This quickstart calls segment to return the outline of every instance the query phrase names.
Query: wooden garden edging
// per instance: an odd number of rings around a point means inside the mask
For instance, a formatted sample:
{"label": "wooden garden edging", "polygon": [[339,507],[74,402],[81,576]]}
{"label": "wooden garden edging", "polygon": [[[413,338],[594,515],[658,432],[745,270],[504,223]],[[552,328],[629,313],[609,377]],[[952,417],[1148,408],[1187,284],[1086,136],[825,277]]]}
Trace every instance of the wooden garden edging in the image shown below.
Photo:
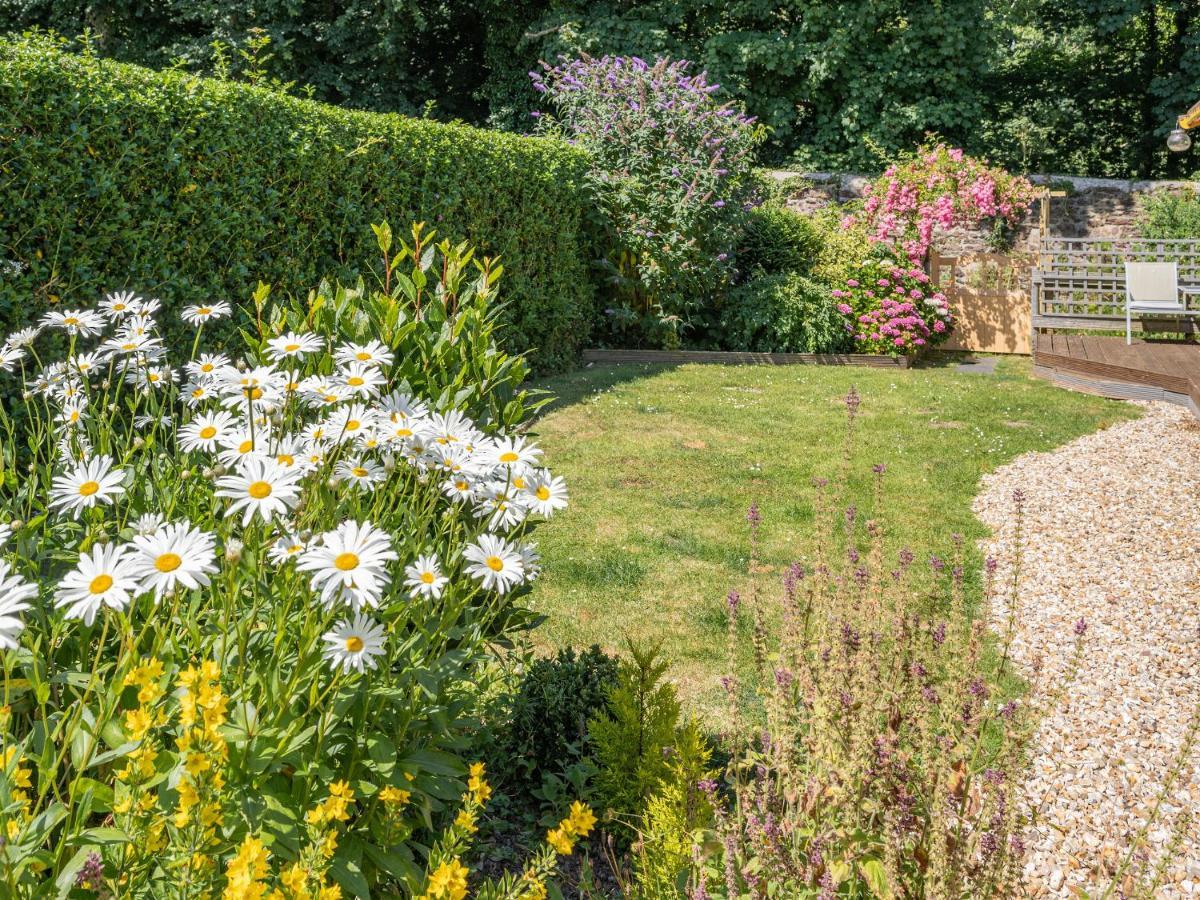
{"label": "wooden garden edging", "polygon": [[833,365],[907,369],[910,364],[909,358],[865,354],[757,353],[751,352],[588,349],[583,351],[583,362],[588,363],[634,363],[680,365],[685,364],[769,365]]}

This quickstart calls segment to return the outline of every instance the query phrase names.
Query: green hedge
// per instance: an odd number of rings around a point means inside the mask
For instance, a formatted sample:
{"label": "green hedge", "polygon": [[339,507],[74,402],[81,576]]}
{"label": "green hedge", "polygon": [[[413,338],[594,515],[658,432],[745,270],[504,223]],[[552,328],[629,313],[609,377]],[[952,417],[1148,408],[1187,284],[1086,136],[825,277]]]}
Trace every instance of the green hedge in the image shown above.
{"label": "green hedge", "polygon": [[258,279],[280,291],[305,293],[324,276],[352,278],[378,254],[368,225],[386,218],[401,235],[409,221],[426,220],[445,238],[472,241],[481,252],[503,258],[508,350],[532,351],[531,362],[542,372],[569,366],[590,329],[596,304],[591,271],[596,231],[583,189],[586,158],[566,144],[392,115],[345,110],[251,86],[147,69],[65,52],[46,36],[0,38],[0,329],[28,322],[54,303],[92,303],[108,290],[127,288],[178,305],[202,299],[246,300]]}

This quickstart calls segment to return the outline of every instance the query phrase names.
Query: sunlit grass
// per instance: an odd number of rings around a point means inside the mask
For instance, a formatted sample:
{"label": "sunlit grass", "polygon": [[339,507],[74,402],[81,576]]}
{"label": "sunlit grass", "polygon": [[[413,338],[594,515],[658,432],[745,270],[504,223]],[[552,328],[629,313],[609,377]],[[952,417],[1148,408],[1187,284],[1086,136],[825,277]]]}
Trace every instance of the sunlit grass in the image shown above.
{"label": "sunlit grass", "polygon": [[[636,640],[663,640],[683,695],[710,716],[719,708],[725,649],[724,597],[731,588],[745,589],[748,548],[745,512],[756,501],[763,512],[763,584],[771,595],[784,564],[809,558],[814,531],[812,478],[838,478],[843,466],[846,392],[854,385],[862,397],[848,499],[859,505],[861,515],[885,522],[889,548],[911,547],[920,562],[933,553],[948,555],[954,532],[966,536],[969,574],[980,568],[975,542],[986,533],[969,509],[981,475],[1027,451],[1046,450],[1137,413],[1130,405],[1061,390],[1031,377],[1027,360],[1004,359],[992,376],[961,373],[949,367],[890,370],[830,367],[595,367],[555,378],[541,385],[562,398],[536,425],[537,438],[570,484],[572,506],[536,533],[547,568],[531,599],[548,620],[538,639],[555,645],[596,643],[619,650],[626,634]],[[882,510],[870,509],[871,465],[887,464]],[[968,590],[978,592],[978,577],[968,577]]]}

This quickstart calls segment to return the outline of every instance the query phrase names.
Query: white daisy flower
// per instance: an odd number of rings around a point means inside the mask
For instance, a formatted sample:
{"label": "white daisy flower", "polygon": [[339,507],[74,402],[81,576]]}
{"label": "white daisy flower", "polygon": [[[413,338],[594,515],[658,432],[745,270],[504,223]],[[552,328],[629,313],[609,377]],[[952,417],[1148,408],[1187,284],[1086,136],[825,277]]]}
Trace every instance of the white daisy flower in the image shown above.
{"label": "white daisy flower", "polygon": [[100,332],[104,327],[104,319],[93,310],[83,310],[65,309],[60,311],[52,311],[45,314],[42,319],[42,324],[51,327],[63,328],[69,334],[76,334],[83,337],[87,337]]}
{"label": "white daisy flower", "polygon": [[395,391],[381,400],[381,407],[388,414],[391,421],[396,422],[410,419],[415,420],[427,418],[429,413],[427,405],[422,401],[411,396],[401,391]]}
{"label": "white daisy flower", "polygon": [[149,319],[162,308],[162,300],[158,298],[135,298],[130,307],[130,313],[137,318],[145,321]]}
{"label": "white daisy flower", "polygon": [[523,498],[507,483],[498,481],[489,483],[482,492],[482,496],[477,496],[477,506],[474,514],[479,518],[486,519],[488,528],[510,528],[524,521],[528,514],[528,508],[523,502]]}
{"label": "white daisy flower", "polygon": [[218,457],[221,463],[228,466],[235,466],[242,460],[250,458],[268,458],[267,448],[270,442],[270,433],[260,427],[252,430],[240,422],[237,427],[224,433],[219,442],[223,448]]}
{"label": "white daisy flower", "polygon": [[82,424],[86,418],[87,398],[80,396],[68,401],[54,419],[70,429],[76,428]]}
{"label": "white daisy flower", "polygon": [[231,314],[231,308],[229,304],[223,301],[213,303],[187,306],[181,313],[183,320],[194,326],[201,326],[210,321],[225,317]]}
{"label": "white daisy flower", "polygon": [[268,454],[278,463],[286,468],[298,467],[302,471],[307,471],[309,467],[307,459],[296,437],[289,434],[270,447]]}
{"label": "white daisy flower", "polygon": [[414,562],[405,568],[405,586],[410,589],[410,595],[414,598],[423,597],[437,599],[441,597],[449,580],[441,572],[437,557],[432,554],[418,556]]}
{"label": "white daisy flower", "polygon": [[140,299],[134,292],[130,291],[108,293],[99,305],[101,313],[105,315],[110,321],[119,321],[131,312]]}
{"label": "white daisy flower", "polygon": [[290,331],[267,341],[268,353],[269,357],[278,362],[288,358],[300,357],[322,349],[322,341],[317,335],[310,333],[299,335]]}
{"label": "white daisy flower", "polygon": [[495,466],[522,467],[535,465],[541,456],[541,451],[534,446],[529,444],[521,437],[506,437],[497,439],[490,444],[488,457]]}
{"label": "white daisy flower", "polygon": [[140,366],[126,374],[126,381],[145,391],[149,391],[162,389],[173,383],[175,376],[173,369],[168,366]]}
{"label": "white daisy flower", "polygon": [[372,398],[378,395],[385,382],[383,375],[377,367],[362,363],[351,363],[340,375],[340,385],[348,395],[364,398]]}
{"label": "white daisy flower", "polygon": [[378,484],[386,480],[387,474],[378,463],[366,459],[354,460],[345,459],[341,461],[336,468],[335,475],[350,484],[359,486],[367,490],[371,490]]}
{"label": "white daisy flower", "polygon": [[6,524],[0,524],[0,549],[3,549],[11,538],[13,533],[13,529],[9,524],[5,523]]}
{"label": "white daisy flower", "polygon": [[341,365],[348,365],[354,362],[376,366],[390,366],[394,360],[394,354],[380,342],[375,339],[364,344],[350,343],[341,345],[335,352],[335,362]]}
{"label": "white daisy flower", "polygon": [[242,460],[239,472],[218,478],[216,496],[229,498],[234,501],[226,513],[227,517],[243,510],[242,526],[246,527],[256,513],[265,521],[271,521],[276,515],[285,515],[297,502],[299,495],[298,483],[301,473],[294,469],[284,468],[271,459],[250,457]]}
{"label": "white daisy flower", "polygon": [[484,588],[503,594],[520,584],[525,578],[523,561],[519,550],[501,537],[493,534],[484,534],[473,544],[468,545],[462,553],[469,564],[466,568],[467,574],[481,581]]}
{"label": "white daisy flower", "polygon": [[198,359],[190,361],[186,365],[187,372],[196,379],[216,376],[218,372],[230,367],[230,360],[225,354],[216,354],[202,353]]}
{"label": "white daisy flower", "polygon": [[158,533],[166,523],[165,517],[161,513],[153,512],[141,514],[132,526],[135,534],[141,536],[150,536]]}
{"label": "white daisy flower", "polygon": [[452,410],[445,413],[437,413],[429,418],[430,430],[435,441],[440,444],[457,443],[468,445],[476,443],[480,437],[480,433],[467,416],[456,410]]}
{"label": "white daisy flower", "polygon": [[211,452],[227,441],[237,428],[237,421],[232,414],[220,411],[199,413],[194,419],[182,427],[178,433],[178,441],[181,451],[186,452],[200,450]]}
{"label": "white daisy flower", "polygon": [[528,478],[524,487],[524,502],[534,512],[548,519],[558,510],[568,506],[568,496],[566,482],[562,477],[552,476],[548,470],[540,469]]}
{"label": "white daisy flower", "polygon": [[42,326],[31,326],[14,332],[9,335],[5,342],[5,346],[11,348],[30,347],[34,342],[41,331]]}
{"label": "white daisy flower", "polygon": [[52,482],[50,507],[70,511],[75,519],[83,509],[94,507],[97,503],[111,504],[115,496],[124,492],[123,484],[124,470],[113,468],[113,460],[108,455],[100,455],[84,462],[71,471],[55,477]]}
{"label": "white daisy flower", "polygon": [[14,347],[6,346],[0,349],[0,371],[9,372],[13,371],[17,363],[27,355],[24,350],[19,347]]}
{"label": "white daisy flower", "polygon": [[460,502],[475,500],[475,484],[465,474],[459,473],[446,480],[442,485],[441,490],[443,494],[452,500]]}
{"label": "white daisy flower", "polygon": [[37,586],[27,581],[20,575],[12,571],[8,563],[0,559],[0,649],[15,649],[18,645],[17,639],[26,626],[19,615],[30,607],[25,601],[36,598],[38,591]]}
{"label": "white daisy flower", "polygon": [[335,669],[340,667],[344,674],[354,670],[361,674],[366,669],[375,669],[376,657],[383,654],[386,637],[383,628],[359,611],[352,620],[339,621],[332,630],[322,636],[327,645],[323,653]]}
{"label": "white daisy flower", "polygon": [[389,561],[397,560],[398,556],[392,548],[390,535],[367,522],[345,521],[334,530],[323,533],[320,545],[312,547],[302,554],[297,564],[299,570],[312,572],[311,589],[320,591],[322,601],[327,607],[342,599],[355,610],[378,605],[390,581],[386,566]]}
{"label": "white daisy flower", "polygon": [[360,402],[336,409],[326,420],[326,430],[330,439],[340,443],[360,437],[365,432],[373,428],[376,416],[373,412]]}
{"label": "white daisy flower", "polygon": [[161,348],[161,340],[143,331],[132,330],[126,330],[104,342],[102,348],[117,354],[129,355],[138,354],[157,354]]}
{"label": "white daisy flower", "polygon": [[531,581],[536,580],[541,573],[540,555],[537,550],[536,545],[531,543],[522,543],[518,547],[527,580]]}
{"label": "white daisy flower", "polygon": [[245,410],[249,402],[260,408],[270,408],[279,404],[283,399],[279,384],[280,380],[279,374],[272,365],[255,367],[244,372],[226,369],[217,374],[219,388],[227,406]]}
{"label": "white daisy flower", "polygon": [[104,545],[96,544],[89,553],[80,555],[76,568],[66,575],[56,590],[55,605],[66,610],[65,615],[69,618],[80,618],[90,627],[102,606],[123,611],[141,589],[134,573],[134,562],[124,545],[108,544]]}
{"label": "white daisy flower", "polygon": [[135,565],[135,573],[140,579],[144,590],[153,591],[156,598],[162,598],[178,587],[195,589],[209,585],[209,575],[217,570],[214,538],[211,534],[192,528],[188,523],[174,523],[164,527],[155,534],[136,536],[131,543]]}
{"label": "white daisy flower", "polygon": [[292,560],[307,549],[308,544],[293,532],[282,536],[274,542],[269,552],[269,559],[277,565],[282,565]]}
{"label": "white daisy flower", "polygon": [[77,354],[68,360],[69,367],[86,378],[103,367],[105,356],[100,350],[87,353]]}

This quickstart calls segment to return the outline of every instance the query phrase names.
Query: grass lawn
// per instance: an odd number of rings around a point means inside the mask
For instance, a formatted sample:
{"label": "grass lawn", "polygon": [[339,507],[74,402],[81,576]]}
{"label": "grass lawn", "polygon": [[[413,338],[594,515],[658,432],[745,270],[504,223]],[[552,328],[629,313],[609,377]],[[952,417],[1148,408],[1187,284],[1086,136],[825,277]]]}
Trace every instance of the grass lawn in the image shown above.
{"label": "grass lawn", "polygon": [[[1137,413],[1131,405],[1064,391],[1032,378],[1027,360],[1002,358],[994,375],[960,373],[948,365],[903,371],[837,367],[597,366],[551,379],[539,384],[560,398],[534,427],[549,464],[568,480],[572,505],[536,532],[546,571],[530,600],[548,619],[538,639],[553,645],[599,645],[618,650],[626,634],[637,640],[662,640],[683,698],[707,717],[719,716],[724,653],[724,597],[731,588],[745,589],[748,546],[745,513],[751,501],[762,507],[764,561],[777,572],[790,561],[807,559],[813,531],[812,478],[840,473],[846,416],[843,398],[853,384],[862,397],[850,488],[864,516],[883,520],[893,549],[908,545],[920,559],[949,552],[952,532],[964,534],[972,551],[985,530],[969,510],[981,475],[1027,451],[1048,449]],[[884,509],[870,510],[871,465],[886,463]]]}

